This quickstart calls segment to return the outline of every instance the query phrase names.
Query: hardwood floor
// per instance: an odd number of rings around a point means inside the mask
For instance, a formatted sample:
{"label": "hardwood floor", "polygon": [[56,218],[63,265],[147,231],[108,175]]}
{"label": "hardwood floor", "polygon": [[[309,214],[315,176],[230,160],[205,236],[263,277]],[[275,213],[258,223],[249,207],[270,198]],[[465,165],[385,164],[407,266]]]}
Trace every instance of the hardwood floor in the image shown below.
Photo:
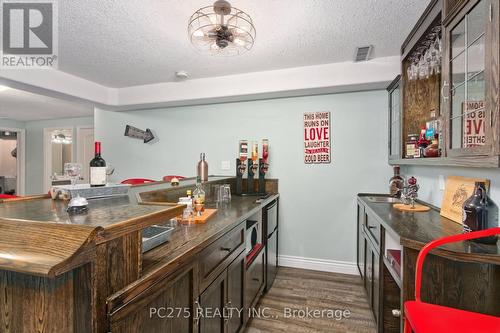
{"label": "hardwood floor", "polygon": [[[312,271],[290,268],[280,267],[277,277],[270,291],[261,299],[258,308],[268,318],[253,316],[245,333],[278,332],[294,333],[345,332],[368,333],[376,332],[375,323],[367,301],[360,277],[349,275]],[[323,312],[323,318],[317,318],[316,314],[311,312],[309,316],[302,312],[295,316],[290,316],[291,310],[306,310],[307,308],[311,311],[318,310],[333,310],[329,312]],[[339,320],[344,310],[349,310],[350,314]],[[335,315],[334,310],[340,310]]]}

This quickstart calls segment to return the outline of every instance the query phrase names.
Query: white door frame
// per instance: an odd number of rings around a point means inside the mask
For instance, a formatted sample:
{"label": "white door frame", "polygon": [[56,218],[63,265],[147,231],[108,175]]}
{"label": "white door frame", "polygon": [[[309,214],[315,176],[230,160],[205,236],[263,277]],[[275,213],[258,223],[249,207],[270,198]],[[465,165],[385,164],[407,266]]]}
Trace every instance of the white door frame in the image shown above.
{"label": "white door frame", "polygon": [[49,127],[43,129],[43,142],[44,164],[44,173],[43,171],[44,178],[43,180],[44,192],[48,191],[51,186],[52,182],[50,180],[52,168],[52,152],[51,141],[52,139],[50,133],[56,130],[70,130],[72,133],[72,141],[71,145],[72,147],[71,162],[74,162],[75,158],[75,134],[74,127],[71,126],[67,127]]}
{"label": "white door frame", "polygon": [[23,196],[25,195],[25,179],[26,175],[25,170],[25,156],[26,158],[25,151],[26,143],[25,136],[26,130],[19,128],[14,128],[0,127],[0,130],[4,131],[17,132],[17,164],[16,162],[17,168],[17,174],[16,195]]}
{"label": "white door frame", "polygon": [[[83,142],[82,134],[82,130],[89,129],[95,130],[94,125],[82,125],[76,127],[76,161],[77,163],[81,163],[83,165],[90,162],[91,161],[84,161],[83,158],[83,153],[84,152],[79,149],[78,145]],[[95,131],[94,134],[95,136]]]}

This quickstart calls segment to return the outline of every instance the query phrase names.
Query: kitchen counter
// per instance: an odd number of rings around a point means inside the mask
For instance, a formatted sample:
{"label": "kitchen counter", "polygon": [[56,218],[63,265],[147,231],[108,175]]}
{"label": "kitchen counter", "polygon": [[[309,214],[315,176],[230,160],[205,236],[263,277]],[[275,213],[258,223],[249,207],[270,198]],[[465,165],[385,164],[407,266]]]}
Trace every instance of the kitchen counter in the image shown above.
{"label": "kitchen counter", "polygon": [[[433,240],[444,237],[462,233],[462,226],[459,224],[440,215],[439,209],[423,202],[422,204],[432,207],[429,212],[403,212],[393,208],[393,203],[383,203],[370,201],[367,197],[380,196],[385,196],[378,194],[359,194],[358,198],[363,204],[382,225],[387,232],[404,246],[412,249],[419,250],[426,244]],[[435,251],[451,259],[468,261],[500,264],[500,241],[495,245],[487,245],[471,242],[463,242],[448,244],[444,245]]]}
{"label": "kitchen counter", "polygon": [[3,202],[0,206],[0,259],[0,269],[44,276],[53,276],[60,275],[76,266],[92,259],[92,247],[157,223],[161,223],[181,213],[184,207],[178,205],[162,206],[137,205],[130,202],[128,197],[123,197],[89,200],[89,213],[78,215],[70,215],[66,212],[67,202],[54,200],[44,197],[22,201]]}
{"label": "kitchen counter", "polygon": [[[176,259],[184,255],[204,246],[256,213],[260,211],[268,204],[280,196],[275,194],[256,204],[257,197],[239,197],[233,196],[231,203],[222,207],[218,207],[218,211],[215,216],[208,220],[206,224],[200,224],[192,226],[179,225],[173,232],[169,242],[158,247],[144,254],[143,259],[143,275],[156,270],[169,264]],[[209,208],[216,208],[216,207],[208,205]]]}

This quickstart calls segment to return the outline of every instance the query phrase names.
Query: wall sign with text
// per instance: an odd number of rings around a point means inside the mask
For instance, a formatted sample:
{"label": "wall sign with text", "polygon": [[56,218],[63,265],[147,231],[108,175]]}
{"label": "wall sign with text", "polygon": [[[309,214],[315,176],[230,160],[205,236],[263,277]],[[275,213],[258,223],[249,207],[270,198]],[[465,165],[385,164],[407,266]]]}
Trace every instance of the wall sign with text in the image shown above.
{"label": "wall sign with text", "polygon": [[303,122],[304,120],[304,162],[307,164],[327,164],[331,162],[331,133],[330,129],[331,123],[331,116],[330,112],[311,112],[309,113],[304,113]]}
{"label": "wall sign with text", "polygon": [[467,148],[486,145],[486,141],[485,128],[486,116],[484,104],[484,101],[469,101],[463,103],[463,107],[465,110],[463,120],[464,118],[463,131],[463,147]]}

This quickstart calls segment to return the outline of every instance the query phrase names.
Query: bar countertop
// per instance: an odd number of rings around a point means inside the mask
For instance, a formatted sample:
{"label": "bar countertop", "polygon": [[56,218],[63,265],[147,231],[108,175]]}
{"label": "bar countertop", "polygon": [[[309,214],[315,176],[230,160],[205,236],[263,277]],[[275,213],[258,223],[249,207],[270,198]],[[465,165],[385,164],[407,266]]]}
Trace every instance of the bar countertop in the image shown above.
{"label": "bar countertop", "polygon": [[[79,215],[71,215],[66,212],[67,202],[51,199],[47,196],[41,196],[20,200],[6,200],[0,203],[0,270],[10,271],[47,277],[55,277],[94,259],[96,246],[141,230],[152,225],[165,223],[171,218],[181,215],[185,206],[169,202],[177,200],[179,193],[195,184],[195,179],[185,179],[179,187],[173,188],[166,182],[158,182],[140,186],[131,186],[128,196],[89,200],[89,209],[87,213]],[[144,258],[144,267],[153,270],[156,264],[163,265],[165,261],[180,255],[185,249],[194,247],[219,235],[257,211],[263,205],[255,203],[256,197],[241,198],[234,196],[231,205],[219,211],[206,225],[198,225],[187,229],[182,226],[177,227],[173,233],[170,242],[148,253]],[[156,202],[142,200],[140,193],[169,193],[167,200],[154,196]],[[231,181],[232,177],[210,177],[209,183]]]}
{"label": "bar countertop", "polygon": [[[462,233],[462,225],[441,216],[439,211],[436,207],[423,203],[431,207],[431,210],[427,212],[403,212],[393,208],[393,204],[389,203],[372,202],[366,197],[381,196],[388,196],[377,194],[359,194],[358,198],[369,211],[383,226],[388,233],[405,247],[411,248],[419,250],[426,244],[436,239]],[[452,259],[467,261],[500,264],[500,241],[495,245],[486,245],[468,241],[449,244],[444,245],[433,252]]]}
{"label": "bar countertop", "polygon": [[185,206],[179,205],[159,206],[141,205],[131,202],[127,195],[123,197],[89,200],[89,213],[78,215],[70,215],[66,212],[67,202],[61,201],[55,201],[47,197],[30,200],[12,201],[6,201],[0,204],[0,270],[7,270],[36,275],[53,277],[61,274],[73,268],[77,265],[92,260],[93,254],[92,250],[96,244],[103,243],[132,232],[141,230],[151,225],[161,223],[181,213]]}

